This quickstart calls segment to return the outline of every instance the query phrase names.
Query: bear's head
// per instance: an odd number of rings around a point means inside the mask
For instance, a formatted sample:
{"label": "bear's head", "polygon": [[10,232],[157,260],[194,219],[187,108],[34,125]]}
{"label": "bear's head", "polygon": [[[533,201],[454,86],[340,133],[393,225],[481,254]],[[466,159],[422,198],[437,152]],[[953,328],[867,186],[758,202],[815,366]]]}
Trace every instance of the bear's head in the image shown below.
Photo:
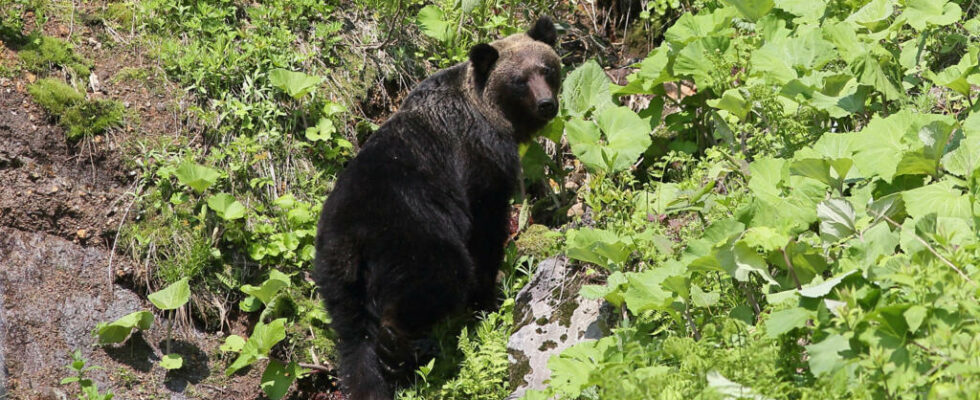
{"label": "bear's head", "polygon": [[525,33],[515,34],[488,44],[479,44],[470,49],[469,56],[474,86],[481,99],[501,114],[511,125],[518,140],[523,141],[530,139],[530,135],[544,127],[558,112],[557,96],[560,85],[560,60],[553,47],[556,43],[557,33],[554,24],[550,18],[543,16]]}

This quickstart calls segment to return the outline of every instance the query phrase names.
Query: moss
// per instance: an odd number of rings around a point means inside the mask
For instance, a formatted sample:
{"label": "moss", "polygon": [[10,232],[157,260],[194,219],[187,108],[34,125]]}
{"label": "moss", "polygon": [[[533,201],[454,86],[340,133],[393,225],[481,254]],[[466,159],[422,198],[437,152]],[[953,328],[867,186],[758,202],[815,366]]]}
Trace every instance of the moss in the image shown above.
{"label": "moss", "polygon": [[61,123],[67,130],[68,139],[77,139],[81,137],[93,135],[101,133],[112,127],[121,125],[125,108],[118,101],[108,100],[97,100],[78,104],[67,109],[61,118]]}
{"label": "moss", "polygon": [[72,87],[57,79],[51,78],[44,78],[28,86],[28,91],[35,101],[40,105],[49,113],[53,115],[61,115],[67,109],[84,101],[84,95]]}
{"label": "moss", "polygon": [[528,227],[520,236],[515,243],[518,250],[519,254],[534,256],[537,259],[544,259],[554,253],[560,234],[551,231],[547,226],[536,224]]}
{"label": "moss", "polygon": [[22,63],[27,70],[37,73],[43,73],[56,66],[60,66],[71,70],[80,77],[87,78],[91,73],[89,61],[75,54],[70,48],[68,43],[58,38],[35,33],[28,36],[27,43],[18,53]]}
{"label": "moss", "polygon": [[509,365],[509,373],[510,391],[514,391],[518,388],[527,384],[526,376],[531,373],[531,369],[529,357],[528,357],[521,351],[508,348],[507,352],[515,361]]}

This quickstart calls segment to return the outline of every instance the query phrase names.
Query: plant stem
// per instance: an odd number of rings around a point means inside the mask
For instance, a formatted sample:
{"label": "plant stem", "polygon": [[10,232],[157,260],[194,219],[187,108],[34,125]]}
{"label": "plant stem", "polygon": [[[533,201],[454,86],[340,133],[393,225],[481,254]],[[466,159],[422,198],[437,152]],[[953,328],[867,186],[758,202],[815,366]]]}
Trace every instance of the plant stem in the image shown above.
{"label": "plant stem", "polygon": [[793,243],[792,239],[788,244],[781,249],[784,259],[790,274],[798,290],[802,290],[801,285],[797,275],[795,272],[795,269],[786,250],[791,242]]}

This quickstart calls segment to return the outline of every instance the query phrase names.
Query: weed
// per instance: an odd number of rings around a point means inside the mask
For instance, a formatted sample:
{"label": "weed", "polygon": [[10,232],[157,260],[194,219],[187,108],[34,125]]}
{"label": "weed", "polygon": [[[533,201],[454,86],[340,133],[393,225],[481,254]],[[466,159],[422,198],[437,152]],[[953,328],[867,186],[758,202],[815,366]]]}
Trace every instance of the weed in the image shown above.
{"label": "weed", "polygon": [[98,99],[93,101],[80,103],[66,109],[60,120],[61,125],[67,129],[67,137],[72,140],[103,133],[108,129],[122,124],[125,109],[119,101]]}
{"label": "weed", "polygon": [[115,396],[110,390],[105,393],[100,393],[97,385],[91,379],[84,377],[87,372],[94,370],[103,369],[99,366],[86,366],[87,361],[82,355],[80,350],[76,350],[70,354],[72,361],[65,367],[73,371],[74,376],[67,377],[61,380],[62,385],[74,383],[78,383],[82,392],[77,399],[92,400],[110,400]]}

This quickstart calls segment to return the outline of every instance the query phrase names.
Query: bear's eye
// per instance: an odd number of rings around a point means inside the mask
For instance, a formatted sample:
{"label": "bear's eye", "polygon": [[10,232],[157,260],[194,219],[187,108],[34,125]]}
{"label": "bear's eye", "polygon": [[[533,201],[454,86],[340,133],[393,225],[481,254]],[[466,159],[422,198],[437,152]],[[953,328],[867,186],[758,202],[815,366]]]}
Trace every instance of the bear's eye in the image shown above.
{"label": "bear's eye", "polygon": [[521,77],[515,77],[511,79],[511,84],[516,87],[522,87],[526,86],[526,81]]}

